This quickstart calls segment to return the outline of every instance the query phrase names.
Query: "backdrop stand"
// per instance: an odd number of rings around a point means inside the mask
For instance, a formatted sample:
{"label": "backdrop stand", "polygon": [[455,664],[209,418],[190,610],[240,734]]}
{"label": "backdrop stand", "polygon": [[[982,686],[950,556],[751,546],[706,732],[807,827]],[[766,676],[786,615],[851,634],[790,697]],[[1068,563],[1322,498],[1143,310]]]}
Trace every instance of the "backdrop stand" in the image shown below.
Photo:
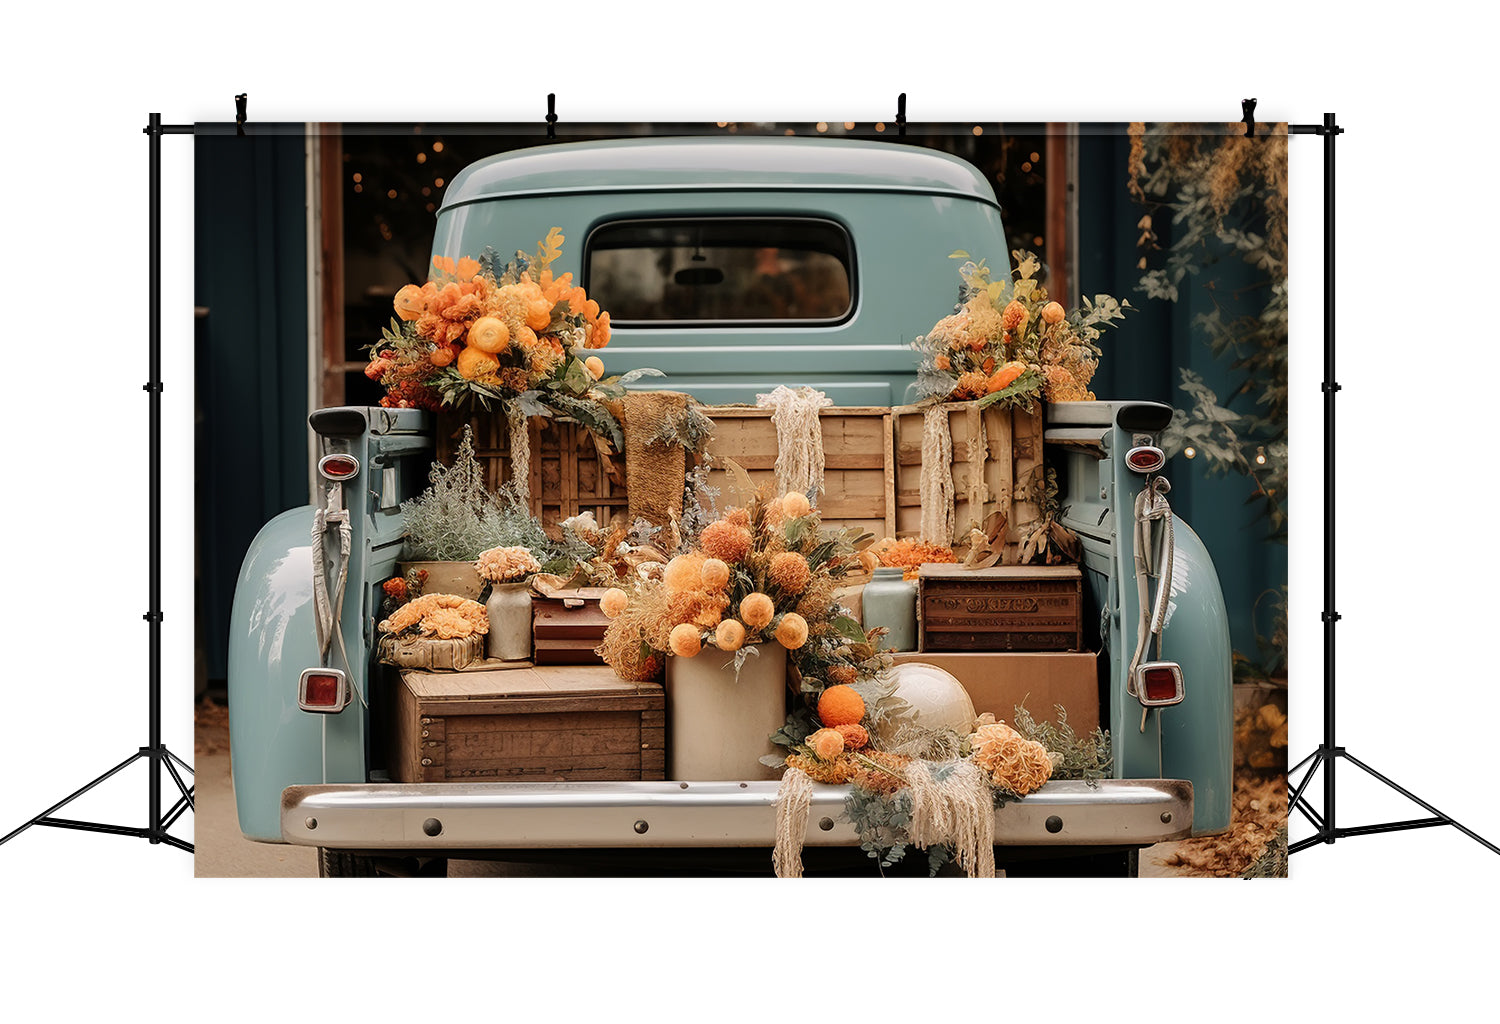
{"label": "backdrop stand", "polygon": [[[161,725],[162,615],[161,602],[161,392],[161,138],[164,133],[191,134],[194,126],[163,126],[158,113],[151,113],[145,130],[149,144],[149,378],[143,389],[149,393],[149,610],[143,617],[149,626],[148,709],[149,743],[101,775],[0,839],[1,846],[34,825],[145,838],[153,845],[164,844],[192,853],[194,845],[170,835],[166,832],[185,812],[194,810],[194,787],[186,783],[181,772],[193,775],[193,769],[163,745]],[[149,763],[148,814],[145,827],[125,826],[57,817],[53,814],[141,759]],[[165,771],[182,795],[164,814],[162,810],[162,776]]]}
{"label": "backdrop stand", "polygon": [[[1335,176],[1334,139],[1343,132],[1332,113],[1326,113],[1322,124],[1288,126],[1291,135],[1320,135],[1324,142],[1324,416],[1324,644],[1324,739],[1317,749],[1288,772],[1288,803],[1312,823],[1317,833],[1288,846],[1292,854],[1319,844],[1332,844],[1339,838],[1450,825],[1499,855],[1500,848],[1358,759],[1336,743],[1335,626],[1340,617],[1335,607],[1335,397],[1341,386],[1335,382]],[[150,610],[143,616],[149,625],[148,712],[149,744],[0,839],[0,846],[35,825],[137,837],[192,852],[194,845],[167,834],[167,829],[194,806],[194,787],[187,785],[178,769],[192,775],[193,769],[166,748],[161,739],[161,379],[161,228],[160,165],[161,139],[164,134],[195,134],[194,125],[162,125],[159,113],[151,113],[145,130],[149,144],[149,382],[144,386],[150,401],[149,544]],[[53,817],[56,812],[141,759],[149,762],[147,826],[137,827]],[[1430,813],[1428,817],[1341,828],[1336,820],[1336,766],[1343,759]],[[164,814],[161,809],[162,773],[166,771],[182,796]],[[1313,808],[1306,792],[1320,768],[1324,769],[1322,813]],[[245,95],[236,96],[236,135],[245,135]],[[1254,137],[1253,99],[1243,104],[1248,136]],[[548,135],[555,131],[555,98],[549,94]],[[905,135],[905,96],[898,99],[898,124]],[[1306,767],[1301,783],[1292,786],[1292,777]]]}
{"label": "backdrop stand", "polygon": [[[1339,838],[1450,825],[1499,855],[1500,848],[1348,753],[1335,742],[1336,677],[1335,672],[1335,625],[1341,617],[1335,609],[1335,397],[1341,386],[1335,382],[1335,138],[1343,132],[1332,113],[1325,113],[1322,125],[1289,125],[1289,133],[1322,135],[1324,146],[1324,380],[1321,386],[1324,399],[1324,612],[1324,735],[1322,744],[1288,772],[1288,806],[1301,812],[1313,825],[1317,834],[1289,845],[1289,855],[1319,844],[1332,844]],[[1342,759],[1429,812],[1433,816],[1340,828],[1336,818],[1336,766]],[[1319,768],[1323,768],[1323,812],[1315,811],[1305,794]],[[1303,766],[1309,766],[1300,784],[1293,786],[1291,779]]]}

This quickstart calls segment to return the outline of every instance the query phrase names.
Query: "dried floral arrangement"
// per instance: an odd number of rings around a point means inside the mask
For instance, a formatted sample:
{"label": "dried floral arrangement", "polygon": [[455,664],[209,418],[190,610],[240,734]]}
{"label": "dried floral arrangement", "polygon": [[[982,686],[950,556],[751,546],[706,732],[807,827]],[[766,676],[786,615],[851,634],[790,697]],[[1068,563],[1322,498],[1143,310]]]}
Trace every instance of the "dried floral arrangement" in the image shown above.
{"label": "dried floral arrangement", "polygon": [[925,563],[957,563],[958,559],[953,548],[913,538],[886,538],[869,548],[881,566],[903,569],[903,578],[909,580],[916,579],[921,565]]}
{"label": "dried floral arrangement", "polygon": [[449,594],[429,594],[415,598],[400,606],[388,617],[379,623],[379,632],[406,638],[441,639],[460,639],[488,633],[488,617],[484,607],[475,601]]}
{"label": "dried floral arrangement", "polygon": [[1065,708],[1056,707],[1057,723],[1038,723],[1021,704],[1014,709],[1014,727],[987,713],[979,716],[969,736],[927,730],[906,718],[900,700],[889,691],[879,692],[870,705],[849,685],[827,688],[816,706],[816,729],[791,746],[778,799],[777,847],[772,859],[779,876],[800,874],[800,841],[805,832],[804,812],[811,782],[851,785],[843,813],[859,833],[862,849],[885,870],[901,860],[911,844],[928,851],[931,872],[952,860],[971,874],[993,874],[993,807],[1032,794],[1051,779],[1078,779],[1093,785],[1111,773],[1113,760],[1108,732],[1097,730],[1082,738],[1067,723]]}
{"label": "dried floral arrangement", "polygon": [[1017,263],[1011,279],[992,281],[990,268],[960,249],[949,256],[962,260],[960,301],[953,312],[912,344],[921,356],[917,388],[923,399],[970,400],[1031,408],[1038,397],[1050,402],[1094,399],[1089,387],[1102,352],[1097,343],[1104,329],[1123,319],[1131,304],[1100,294],[1071,311],[1049,297],[1046,289],[1035,280],[1042,266],[1037,256],[1019,249],[1011,254]]}
{"label": "dried floral arrangement", "polygon": [[577,420],[621,450],[624,442],[618,422],[602,403],[622,396],[627,385],[651,369],[605,379],[602,359],[585,353],[606,347],[611,337],[610,316],[573,281],[571,272],[554,277],[550,265],[560,257],[565,237],[554,226],[532,254],[519,251],[506,263],[489,247],[477,258],[434,257],[428,282],[403,286],[392,300],[396,316],[379,341],[370,346],[366,375],[387,389],[381,405],[432,410],[476,406],[487,410],[495,403],[516,403],[523,415],[564,415]]}
{"label": "dried floral arrangement", "polygon": [[491,583],[511,583],[523,581],[541,572],[542,565],[525,546],[500,546],[481,552],[476,561],[475,568],[481,579]]}
{"label": "dried floral arrangement", "polygon": [[876,634],[869,633],[833,599],[841,580],[865,565],[855,546],[870,539],[851,530],[821,532],[819,516],[806,495],[794,492],[774,499],[758,496],[745,471],[731,463],[729,469],[751,500],[708,523],[696,537],[685,542],[686,550],[664,564],[642,565],[629,587],[611,589],[601,598],[601,609],[612,619],[598,652],[623,679],[652,679],[663,669],[666,656],[695,657],[707,646],[733,653],[736,672],[762,643],[775,642],[786,648],[803,694],[814,700],[831,681],[852,681],[884,664],[875,651]]}

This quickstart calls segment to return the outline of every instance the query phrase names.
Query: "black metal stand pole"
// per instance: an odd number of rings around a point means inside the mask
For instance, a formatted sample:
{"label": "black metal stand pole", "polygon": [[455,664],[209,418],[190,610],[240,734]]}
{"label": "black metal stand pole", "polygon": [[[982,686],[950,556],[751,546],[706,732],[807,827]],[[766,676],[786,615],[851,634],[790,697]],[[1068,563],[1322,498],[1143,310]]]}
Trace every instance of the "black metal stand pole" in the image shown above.
{"label": "black metal stand pole", "polygon": [[[1324,402],[1324,613],[1324,733],[1322,745],[1288,772],[1289,808],[1301,812],[1317,830],[1315,835],[1291,844],[1288,852],[1293,854],[1317,844],[1332,844],[1339,838],[1438,826],[1452,826],[1499,855],[1500,848],[1362,762],[1336,744],[1335,626],[1341,617],[1335,610],[1335,395],[1342,388],[1335,381],[1335,138],[1343,132],[1332,113],[1326,113],[1322,125],[1290,125],[1291,134],[1321,134],[1324,145],[1324,375],[1322,386]],[[1341,828],[1336,823],[1336,769],[1339,759],[1348,762],[1431,813],[1432,817]],[[1306,793],[1319,768],[1323,768],[1323,808],[1321,814],[1309,804]],[[1310,764],[1299,785],[1292,785],[1292,776]]]}
{"label": "black metal stand pole", "polygon": [[[148,703],[148,745],[0,839],[0,846],[35,825],[145,838],[153,845],[164,844],[192,853],[194,845],[166,833],[184,812],[194,809],[194,787],[187,785],[178,767],[191,776],[193,769],[164,746],[161,733],[162,702],[161,587],[161,397],[163,388],[161,380],[161,139],[164,132],[159,113],[151,113],[146,131],[149,144],[149,380],[143,389],[149,393],[149,611],[143,616],[149,626]],[[142,758],[149,764],[147,825],[143,828],[52,817],[57,811]],[[182,797],[163,815],[161,808],[163,770],[169,774]]]}

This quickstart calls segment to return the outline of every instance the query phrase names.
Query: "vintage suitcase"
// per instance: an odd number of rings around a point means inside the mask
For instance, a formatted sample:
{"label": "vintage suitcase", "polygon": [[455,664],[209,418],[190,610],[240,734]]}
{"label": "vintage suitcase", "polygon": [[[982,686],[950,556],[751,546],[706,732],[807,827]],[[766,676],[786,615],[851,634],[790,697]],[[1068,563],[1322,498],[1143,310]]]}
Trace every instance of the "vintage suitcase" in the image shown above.
{"label": "vintage suitcase", "polygon": [[601,665],[604,661],[594,652],[602,641],[609,620],[600,609],[599,601],[607,588],[583,588],[553,591],[549,596],[533,596],[533,659],[536,665],[568,664]]}
{"label": "vintage suitcase", "polygon": [[398,782],[497,781],[651,781],[665,778],[665,701],[661,684],[621,681],[609,667],[555,666],[456,673],[402,672],[396,695],[397,712],[390,772]]}
{"label": "vintage suitcase", "polygon": [[947,564],[925,564],[919,569],[919,651],[1077,651],[1082,649],[1082,576],[1077,566],[1000,566],[972,571]]}

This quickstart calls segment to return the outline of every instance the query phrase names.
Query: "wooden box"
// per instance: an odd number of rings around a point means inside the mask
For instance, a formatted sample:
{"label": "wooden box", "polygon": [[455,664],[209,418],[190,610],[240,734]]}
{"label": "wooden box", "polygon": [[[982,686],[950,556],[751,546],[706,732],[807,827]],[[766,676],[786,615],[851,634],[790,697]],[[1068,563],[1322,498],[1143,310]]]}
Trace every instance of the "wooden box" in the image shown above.
{"label": "wooden box", "polygon": [[395,746],[390,760],[392,776],[402,783],[461,781],[609,781],[662,780],[665,776],[665,701],[661,684],[623,682],[607,667],[555,666],[456,673],[433,673],[415,670],[402,672],[396,695]]}
{"label": "wooden box", "polygon": [[[816,501],[825,528],[856,528],[880,538],[893,536],[897,525],[892,410],[884,407],[830,407],[820,412],[824,461],[824,489]],[[704,411],[714,422],[714,433],[706,451],[716,459],[730,459],[745,469],[757,485],[768,484],[767,491],[778,492],[775,467],[779,447],[771,410],[748,406],[705,407]],[[733,494],[723,465],[711,463],[710,485],[720,488],[719,509],[743,501]]]}
{"label": "wooden box", "polygon": [[1078,651],[1082,649],[1082,574],[1076,566],[1002,566],[970,571],[952,565],[926,564],[919,569],[919,651]]}
{"label": "wooden box", "polygon": [[[1043,451],[1042,402],[1036,401],[1033,412],[993,405],[981,409],[976,401],[942,403],[951,443],[950,475],[954,505],[953,537],[927,537],[922,539],[966,551],[971,528],[983,528],[989,515],[998,511],[1007,517],[1007,545],[1013,548],[1020,542],[1019,527],[1040,517],[1040,507],[1033,491],[1034,475],[1039,476]],[[930,405],[893,408],[896,457],[896,537],[918,537],[921,533],[923,498],[921,486],[925,415]]]}
{"label": "wooden box", "polygon": [[[532,514],[549,526],[591,510],[600,526],[607,525],[617,513],[624,515],[628,508],[623,457],[609,453],[582,424],[556,418],[534,417],[527,420],[531,459],[527,470]],[[513,476],[508,422],[499,408],[466,419],[450,413],[439,415],[436,458],[446,465],[451,464],[466,424],[473,426],[476,457],[484,469],[486,487],[495,492]]]}
{"label": "wooden box", "polygon": [[536,665],[574,664],[579,665],[601,665],[604,661],[594,652],[602,641],[609,620],[600,609],[600,600],[606,588],[583,588],[574,590],[559,590],[548,597],[532,596],[533,629],[533,659]]}

